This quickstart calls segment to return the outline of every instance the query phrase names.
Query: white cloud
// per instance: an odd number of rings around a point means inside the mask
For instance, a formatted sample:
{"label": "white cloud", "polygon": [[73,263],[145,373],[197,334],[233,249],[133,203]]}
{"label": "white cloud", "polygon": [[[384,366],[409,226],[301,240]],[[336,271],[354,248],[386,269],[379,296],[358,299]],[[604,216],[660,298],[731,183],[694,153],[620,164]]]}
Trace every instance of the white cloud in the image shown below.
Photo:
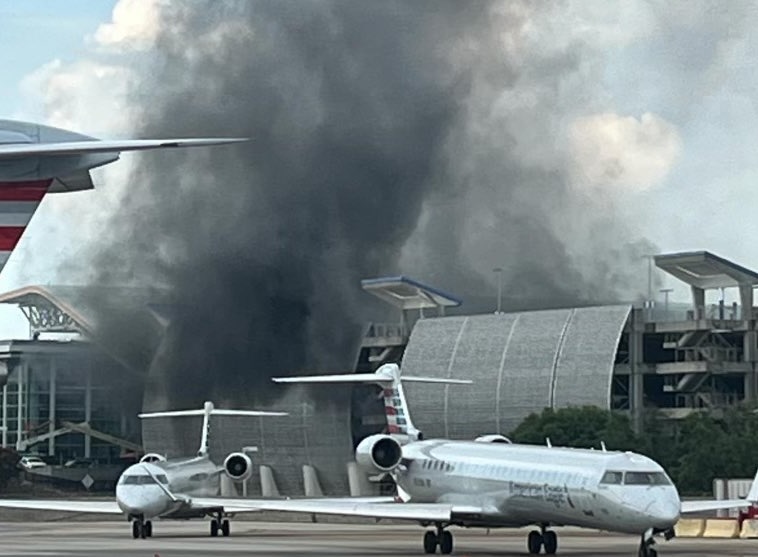
{"label": "white cloud", "polygon": [[145,50],[152,46],[159,30],[159,19],[162,0],[121,0],[115,5],[112,15],[112,21],[101,25],[94,34],[94,40],[99,45],[113,48],[117,50]]}
{"label": "white cloud", "polygon": [[579,118],[573,121],[569,130],[569,143],[574,184],[578,186],[594,188],[617,188],[623,190],[646,190],[660,183],[667,175],[680,154],[682,147],[682,141],[675,126],[655,114],[646,113],[639,119],[608,112]]}

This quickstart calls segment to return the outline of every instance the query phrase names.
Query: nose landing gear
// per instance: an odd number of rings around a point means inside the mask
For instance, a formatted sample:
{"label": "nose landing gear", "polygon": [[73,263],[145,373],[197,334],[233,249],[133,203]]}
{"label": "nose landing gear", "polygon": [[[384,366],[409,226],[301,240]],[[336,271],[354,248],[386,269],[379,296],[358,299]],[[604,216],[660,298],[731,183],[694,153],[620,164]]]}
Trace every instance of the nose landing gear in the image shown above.
{"label": "nose landing gear", "polygon": [[228,537],[230,534],[230,523],[228,519],[224,519],[220,513],[219,513],[216,518],[213,518],[210,523],[210,533],[211,537],[217,537],[220,531],[224,537]]}
{"label": "nose landing gear", "polygon": [[652,529],[646,532],[642,535],[640,544],[638,552],[638,557],[657,557],[657,552],[654,548],[655,540],[653,536],[654,533]]}
{"label": "nose landing gear", "polygon": [[134,518],[132,522],[132,535],[134,539],[140,538],[143,539],[150,537],[152,537],[152,522],[149,520],[146,521],[140,516]]}
{"label": "nose landing gear", "polygon": [[425,533],[423,540],[424,551],[428,554],[433,554],[436,552],[437,546],[439,546],[441,554],[450,554],[453,550],[453,536],[451,532],[444,529],[443,523],[436,523],[436,531],[430,530]]}
{"label": "nose landing gear", "polygon": [[534,530],[529,533],[527,540],[527,549],[530,554],[539,554],[544,547],[545,554],[551,555],[556,553],[558,544],[557,534],[553,530],[548,530],[546,525],[541,525],[540,531]]}

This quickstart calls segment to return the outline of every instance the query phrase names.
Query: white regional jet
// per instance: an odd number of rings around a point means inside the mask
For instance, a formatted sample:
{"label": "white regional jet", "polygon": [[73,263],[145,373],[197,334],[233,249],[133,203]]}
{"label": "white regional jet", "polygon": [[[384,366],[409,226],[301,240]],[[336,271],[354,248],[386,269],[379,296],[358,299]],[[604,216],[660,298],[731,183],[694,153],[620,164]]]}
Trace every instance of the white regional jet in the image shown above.
{"label": "white regional jet", "polygon": [[132,534],[134,538],[152,537],[152,518],[181,519],[213,517],[210,523],[210,535],[215,537],[220,533],[224,536],[230,535],[230,525],[227,516],[235,512],[251,512],[257,510],[246,507],[242,509],[229,508],[221,499],[209,499],[202,501],[196,498],[219,495],[221,475],[225,474],[234,481],[245,481],[252,475],[252,462],[245,453],[237,452],[228,455],[220,467],[210,460],[208,453],[210,419],[211,415],[236,416],[285,416],[287,413],[215,409],[211,402],[205,402],[204,409],[160,412],[140,414],[139,418],[148,418],[203,415],[203,426],[200,447],[195,457],[168,460],[161,455],[153,453],[146,454],[139,462],[126,469],[118,479],[114,501],[70,500],[24,500],[0,499],[0,507],[106,514],[124,514],[132,523]]}
{"label": "white regional jet", "polygon": [[0,270],[4,266],[20,239],[38,206],[47,193],[55,193],[86,190],[94,188],[89,170],[117,161],[120,152],[181,147],[206,146],[247,141],[241,138],[142,139],[112,140],[101,140],[66,130],[27,122],[0,119]]}
{"label": "white regional jet", "polygon": [[[528,534],[527,549],[530,554],[555,554],[558,546],[557,534],[550,527],[566,525],[640,535],[639,557],[655,557],[654,535],[673,536],[673,528],[681,514],[749,506],[758,500],[758,473],[746,500],[684,502],[680,500],[677,490],[662,467],[650,458],[636,453],[515,444],[498,435],[486,435],[474,441],[428,440],[414,427],[407,409],[399,366],[386,363],[373,374],[356,374],[277,378],[276,382],[351,383],[378,383],[382,388],[389,433],[372,435],[361,441],[356,450],[356,462],[369,473],[390,473],[395,478],[402,504],[354,504],[347,508],[348,502],[288,501],[258,504],[257,508],[304,512],[408,519],[436,527],[423,535],[424,552],[450,554],[453,549],[453,536],[447,527],[453,525],[468,527],[509,527],[538,526]],[[431,379],[403,377],[404,381],[414,380],[435,381]],[[407,516],[402,516],[403,507],[408,508]],[[456,382],[438,378],[437,382]]]}

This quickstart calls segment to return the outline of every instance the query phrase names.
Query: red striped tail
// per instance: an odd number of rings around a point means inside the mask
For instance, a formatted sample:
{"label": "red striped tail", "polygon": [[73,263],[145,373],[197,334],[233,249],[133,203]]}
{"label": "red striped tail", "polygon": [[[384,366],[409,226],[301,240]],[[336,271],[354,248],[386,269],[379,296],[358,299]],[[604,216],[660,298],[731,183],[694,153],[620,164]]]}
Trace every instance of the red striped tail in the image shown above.
{"label": "red striped tail", "polygon": [[19,182],[0,182],[0,271],[4,267],[13,251],[19,242],[31,219],[45,195],[48,191],[53,179]]}

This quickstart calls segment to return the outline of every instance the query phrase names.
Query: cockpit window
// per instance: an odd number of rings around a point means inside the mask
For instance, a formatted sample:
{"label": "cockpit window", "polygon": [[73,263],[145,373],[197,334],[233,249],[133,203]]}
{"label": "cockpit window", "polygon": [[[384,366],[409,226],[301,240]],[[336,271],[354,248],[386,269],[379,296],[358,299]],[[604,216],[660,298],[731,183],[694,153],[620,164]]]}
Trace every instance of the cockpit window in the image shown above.
{"label": "cockpit window", "polygon": [[603,484],[618,485],[622,484],[623,473],[620,471],[606,471],[601,479],[600,483]]}
{"label": "cockpit window", "polygon": [[168,483],[167,476],[163,474],[157,474],[156,476],[158,480],[161,484],[167,485]]}
{"label": "cockpit window", "polygon": [[[121,481],[122,485],[148,485],[157,483],[152,477],[148,475],[127,475],[123,476]],[[162,483],[167,483],[167,479],[164,475],[159,475],[158,478],[166,481],[162,481]]]}
{"label": "cockpit window", "polygon": [[637,472],[629,471],[625,473],[624,482],[625,485],[670,485],[670,481],[663,472]]}

